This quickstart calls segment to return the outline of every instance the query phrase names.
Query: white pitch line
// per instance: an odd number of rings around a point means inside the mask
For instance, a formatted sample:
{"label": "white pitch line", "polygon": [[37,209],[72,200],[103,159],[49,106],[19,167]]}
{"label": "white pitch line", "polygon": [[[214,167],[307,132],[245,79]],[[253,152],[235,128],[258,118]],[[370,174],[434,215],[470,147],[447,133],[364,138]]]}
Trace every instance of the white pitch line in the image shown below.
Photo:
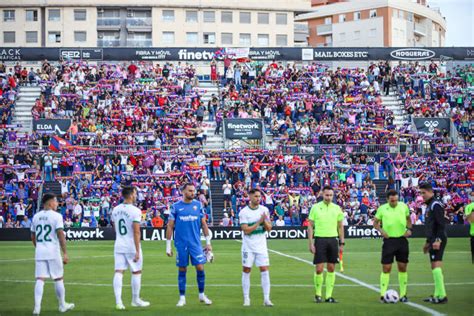
{"label": "white pitch line", "polygon": [[[107,287],[111,287],[112,283],[104,284],[106,283],[98,283],[76,282],[67,282],[67,280],[64,284],[74,286],[84,286]],[[272,284],[271,287],[279,287],[284,288],[289,287],[312,288],[315,286],[308,284]],[[35,283],[35,280],[15,280],[11,279],[1,280],[0,278],[0,282],[9,283]],[[206,284],[206,287],[241,287],[241,284]],[[178,284],[158,284],[142,284],[143,287],[176,287]],[[444,285],[449,286],[474,285],[474,282],[463,282],[459,283],[447,283]],[[335,284],[336,287],[364,287],[364,285],[356,284]],[[417,283],[413,284],[409,284],[409,286],[429,286],[434,284],[432,283]],[[189,287],[198,287],[194,284],[190,284]],[[254,284],[253,287],[260,287],[260,284]],[[377,284],[367,284],[374,287]],[[399,284],[390,284],[390,286],[396,286]],[[130,284],[126,284],[125,287],[130,287]],[[53,283],[53,281],[47,281],[47,283]]]}
{"label": "white pitch line", "polygon": [[[361,286],[369,289],[378,293],[381,292],[379,288],[373,285],[364,282],[358,279],[336,272],[337,276],[350,281],[357,284]],[[436,316],[440,316],[445,315],[435,310],[422,305],[411,302],[405,303],[405,304],[423,311],[431,315]],[[277,251],[270,249],[267,250],[281,256],[289,258],[314,266],[313,262],[308,260],[293,256]]]}

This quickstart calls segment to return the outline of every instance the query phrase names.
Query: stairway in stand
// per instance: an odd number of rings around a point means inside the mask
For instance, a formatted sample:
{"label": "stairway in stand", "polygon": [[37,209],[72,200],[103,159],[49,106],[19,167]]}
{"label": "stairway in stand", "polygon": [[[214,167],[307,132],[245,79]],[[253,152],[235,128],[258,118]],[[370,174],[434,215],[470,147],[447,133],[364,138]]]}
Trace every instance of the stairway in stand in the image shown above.
{"label": "stairway in stand", "polygon": [[[204,123],[204,131],[207,140],[203,147],[204,149],[209,150],[220,150],[224,149],[224,141],[222,132],[222,128],[220,134],[216,135],[214,134],[216,126],[216,122],[210,120],[209,116],[207,116],[203,123]],[[208,81],[200,81],[199,84],[198,90],[201,95],[201,100],[206,109],[210,100],[211,100],[213,95],[218,96],[219,92],[218,85]]]}
{"label": "stairway in stand", "polygon": [[376,189],[376,194],[381,205],[387,202],[385,190],[387,183],[388,185],[388,180],[373,180],[374,185],[375,183]]}
{"label": "stairway in stand", "polygon": [[222,186],[224,185],[225,181],[223,180],[211,180],[211,187],[210,187],[212,198],[213,221],[215,226],[219,225],[219,224],[224,216],[224,210],[223,212],[224,207],[223,194]]}
{"label": "stairway in stand", "polygon": [[40,97],[41,92],[41,88],[38,86],[20,86],[18,96],[15,105],[15,112],[13,118],[12,124],[19,124],[23,126],[17,130],[23,133],[30,133],[32,130],[32,122],[33,118],[31,112],[31,110],[35,103],[36,99]]}
{"label": "stairway in stand", "polygon": [[50,193],[56,194],[55,195],[58,197],[58,201],[61,197],[61,184],[57,181],[52,181],[48,182],[44,182],[43,185],[43,194]]}

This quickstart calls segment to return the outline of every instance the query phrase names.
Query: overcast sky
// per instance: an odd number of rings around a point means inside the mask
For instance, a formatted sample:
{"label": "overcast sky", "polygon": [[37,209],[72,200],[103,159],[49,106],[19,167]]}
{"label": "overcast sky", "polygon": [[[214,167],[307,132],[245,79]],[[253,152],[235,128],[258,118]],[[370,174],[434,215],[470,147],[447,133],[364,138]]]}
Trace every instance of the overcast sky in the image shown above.
{"label": "overcast sky", "polygon": [[474,20],[473,22],[474,14],[474,0],[428,0],[429,7],[439,7],[443,16],[446,17],[447,23],[446,46],[474,46]]}

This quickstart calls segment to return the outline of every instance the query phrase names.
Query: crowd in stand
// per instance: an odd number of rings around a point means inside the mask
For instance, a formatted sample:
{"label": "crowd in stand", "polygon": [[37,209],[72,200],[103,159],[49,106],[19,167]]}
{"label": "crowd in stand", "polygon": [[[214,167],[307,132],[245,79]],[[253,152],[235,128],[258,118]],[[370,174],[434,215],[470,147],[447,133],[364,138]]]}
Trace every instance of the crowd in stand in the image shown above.
{"label": "crowd in stand", "polygon": [[[216,120],[218,134],[223,118],[246,117],[264,118],[280,145],[341,144],[395,144],[405,140],[407,144],[417,144],[423,137],[404,127],[393,126],[393,114],[385,109],[379,94],[388,92],[394,83],[409,94],[418,77],[413,75],[426,70],[415,66],[390,68],[386,63],[375,64],[367,69],[339,69],[333,72],[318,64],[303,67],[285,66],[280,63],[227,63],[221,94],[213,97],[207,105],[202,102],[196,74],[192,65],[106,64],[95,66],[82,62],[62,62],[54,66],[45,60],[40,70],[25,79],[21,73],[4,70],[5,79],[0,81],[2,90],[2,123],[10,125],[17,84],[35,81],[41,86],[42,92],[31,112],[35,118],[68,118],[73,121],[70,130],[62,136],[73,146],[53,153],[48,147],[52,135],[33,132],[25,138],[4,129],[2,141],[0,203],[0,225],[4,227],[28,227],[29,220],[36,210],[41,182],[55,180],[60,182],[62,196],[60,208],[68,227],[85,227],[108,226],[111,209],[120,202],[120,186],[132,184],[138,188],[138,203],[143,212],[142,226],[160,227],[166,224],[170,203],[179,199],[179,188],[182,183],[192,181],[198,188],[197,198],[204,204],[211,223],[210,179],[228,179],[224,187],[225,215],[222,225],[238,225],[239,211],[248,201],[247,190],[258,186],[264,193],[264,201],[277,225],[305,225],[311,205],[320,199],[320,190],[325,184],[336,188],[336,201],[345,211],[345,224],[372,224],[374,213],[379,204],[373,179],[388,179],[386,190],[400,188],[402,197],[410,206],[413,223],[424,223],[424,207],[416,189],[421,181],[430,181],[445,200],[452,224],[462,222],[462,212],[474,179],[472,152],[460,150],[435,136],[432,140],[431,155],[425,156],[407,151],[403,154],[378,153],[373,156],[357,154],[347,148],[343,153],[329,148],[317,155],[311,149],[298,154],[283,147],[273,150],[253,149],[215,152],[203,150],[205,116]],[[465,89],[472,85],[472,81],[462,80]],[[407,103],[411,100],[402,93]]]}

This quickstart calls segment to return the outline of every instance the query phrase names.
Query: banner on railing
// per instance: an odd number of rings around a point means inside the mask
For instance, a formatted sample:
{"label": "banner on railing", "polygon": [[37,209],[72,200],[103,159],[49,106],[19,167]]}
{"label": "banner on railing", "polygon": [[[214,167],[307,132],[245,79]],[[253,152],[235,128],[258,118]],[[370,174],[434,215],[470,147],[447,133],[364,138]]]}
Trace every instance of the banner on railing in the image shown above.
{"label": "banner on railing", "polygon": [[448,118],[429,118],[421,117],[419,118],[413,118],[415,126],[416,126],[418,132],[423,133],[429,136],[433,135],[436,129],[437,130],[442,131],[444,130],[449,133],[450,133],[450,119]]}
{"label": "banner on railing", "polygon": [[64,136],[70,128],[71,124],[71,120],[67,119],[38,119],[33,121],[33,130],[39,133],[55,134],[59,136]]}
{"label": "banner on railing", "polygon": [[[73,228],[65,230],[67,240],[115,240],[115,233],[113,228],[109,227],[107,228]],[[278,227],[266,234],[269,239],[303,239],[307,238],[307,227]],[[379,233],[373,226],[345,226],[345,236],[348,240],[354,238],[362,239],[382,238]],[[238,227],[209,227],[212,239],[217,240],[235,240],[242,239],[242,230]],[[14,228],[10,229],[0,229],[0,241],[30,241],[30,229]],[[166,239],[166,228],[141,228],[141,239],[145,241],[160,241]],[[469,237],[469,227],[466,225],[451,225],[447,227],[448,237]],[[425,237],[425,229],[423,225],[413,226],[412,238],[421,238]]]}
{"label": "banner on railing", "polygon": [[[439,59],[443,56],[452,58],[454,60],[474,60],[474,47],[459,47],[401,48],[365,48],[343,47],[313,48],[286,47],[254,48],[238,48],[239,55],[247,54],[248,49],[248,57],[253,60],[264,60],[269,61],[273,60],[310,61],[339,61],[398,60],[419,61],[424,60]],[[131,48],[100,48],[96,47],[84,48],[71,47],[67,48],[45,48],[5,47],[0,49],[0,60],[7,61],[33,61],[46,59],[51,60],[110,60],[114,61],[125,60],[135,60],[206,61],[224,58],[223,48],[196,47],[176,48],[163,47]]]}
{"label": "banner on railing", "polygon": [[263,122],[261,119],[245,118],[236,118],[234,119],[224,119],[224,123],[225,137],[228,139],[241,139],[245,140],[250,139],[262,139],[263,135]]}

